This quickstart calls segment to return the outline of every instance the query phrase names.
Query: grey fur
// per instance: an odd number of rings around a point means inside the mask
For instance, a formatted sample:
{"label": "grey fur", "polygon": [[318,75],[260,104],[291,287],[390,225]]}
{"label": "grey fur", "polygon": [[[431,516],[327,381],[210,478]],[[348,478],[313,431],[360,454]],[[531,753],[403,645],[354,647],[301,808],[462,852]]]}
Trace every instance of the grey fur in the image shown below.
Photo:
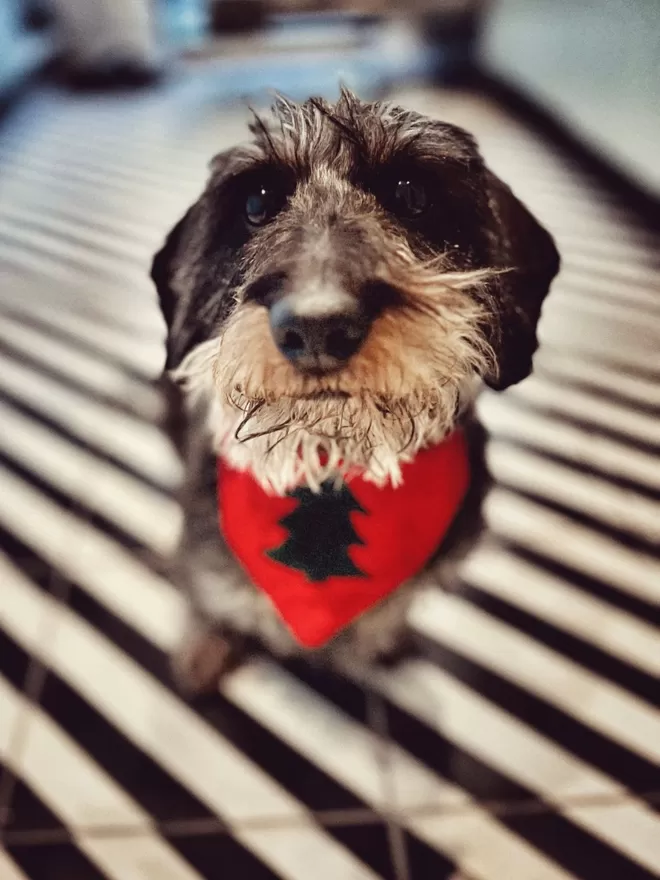
{"label": "grey fur", "polygon": [[[323,661],[344,663],[355,657],[370,660],[395,652],[404,632],[407,607],[421,582],[447,583],[481,527],[480,506],[488,485],[482,430],[473,417],[474,387],[481,377],[498,389],[523,379],[530,371],[541,304],[560,263],[552,239],[484,164],[472,137],[462,130],[389,105],[364,103],[345,91],[335,106],[316,99],[300,105],[279,98],[271,120],[254,119],[252,143],[215,158],[207,190],[173,231],[155,259],[153,273],[168,326],[168,384],[176,433],[187,474],[184,491],[185,528],[171,576],[190,595],[191,635],[176,667],[187,686],[198,687],[223,667],[226,643],[218,650],[217,631],[231,641],[239,634],[255,636],[283,655],[299,650],[263,595],[250,584],[222,540],[217,524],[215,459],[218,452],[243,462],[263,483],[283,492],[292,476],[278,484],[272,473],[283,472],[299,444],[342,443],[344,412],[351,412],[351,434],[363,436],[364,446],[337,447],[375,481],[397,480],[398,462],[461,424],[468,435],[473,481],[462,512],[428,571],[351,625],[316,656]],[[311,379],[300,376],[278,356],[263,322],[269,298],[317,286],[327,277],[367,308],[378,295],[368,348],[339,373]],[[284,192],[280,212],[261,228],[251,230],[241,218],[241,186],[255,174],[265,175]],[[415,222],[398,217],[387,200],[388,176],[407,173],[422,174],[434,202],[430,214]],[[301,474],[313,488],[325,475],[314,460]],[[380,470],[369,460],[375,437],[389,464]],[[350,401],[350,407],[327,404],[327,396]],[[269,468],[275,446],[281,458]],[[360,425],[361,407],[370,412]],[[227,429],[228,412],[237,420]]]}

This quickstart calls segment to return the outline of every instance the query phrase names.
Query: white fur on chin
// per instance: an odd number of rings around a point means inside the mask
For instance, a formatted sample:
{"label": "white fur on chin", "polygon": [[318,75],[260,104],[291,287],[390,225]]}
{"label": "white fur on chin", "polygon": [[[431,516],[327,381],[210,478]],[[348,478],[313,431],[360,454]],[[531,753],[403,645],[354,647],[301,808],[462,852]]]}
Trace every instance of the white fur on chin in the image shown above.
{"label": "white fur on chin", "polygon": [[403,243],[393,264],[405,275],[406,289],[413,292],[419,304],[431,306],[422,320],[417,312],[384,313],[376,321],[364,346],[342,371],[319,379],[304,376],[282,357],[271,338],[267,310],[254,304],[240,304],[217,337],[200,344],[187,356],[173,375],[195,403],[207,407],[209,431],[213,450],[235,468],[249,471],[265,489],[280,495],[303,483],[317,492],[323,482],[354,472],[379,485],[401,483],[401,465],[411,460],[421,448],[440,442],[454,428],[458,416],[474,398],[479,378],[494,364],[494,357],[481,332],[482,311],[470,292],[492,276],[488,269],[454,274],[438,271],[436,260],[419,265]]}
{"label": "white fur on chin", "polygon": [[[439,442],[454,429],[457,418],[474,399],[480,384],[479,374],[474,371],[438,385],[434,391],[382,406],[367,392],[350,397],[326,396],[307,398],[284,398],[258,402],[236,395],[230,398],[219,395],[216,380],[220,339],[211,339],[197,346],[174,373],[173,378],[182,385],[192,403],[207,406],[207,426],[213,451],[236,469],[249,471],[265,490],[282,496],[295,486],[306,485],[316,492],[326,480],[338,479],[349,472],[359,472],[362,477],[379,485],[401,483],[401,465],[412,460],[419,450]],[[247,411],[253,414],[246,420]]]}

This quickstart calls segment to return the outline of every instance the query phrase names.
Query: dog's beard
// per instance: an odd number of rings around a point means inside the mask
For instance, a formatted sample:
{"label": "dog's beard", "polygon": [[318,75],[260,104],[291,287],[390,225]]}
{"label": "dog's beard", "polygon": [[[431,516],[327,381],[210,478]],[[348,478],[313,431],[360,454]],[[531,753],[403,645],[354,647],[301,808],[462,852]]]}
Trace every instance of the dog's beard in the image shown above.
{"label": "dog's beard", "polygon": [[307,377],[297,372],[278,352],[271,338],[266,309],[250,305],[239,306],[218,338],[207,341],[192,351],[173,375],[194,399],[208,407],[208,424],[214,451],[233,467],[249,471],[264,488],[279,495],[302,483],[317,491],[322,483],[355,472],[378,485],[401,483],[401,465],[413,459],[420,449],[441,441],[452,430],[466,405],[473,399],[480,377],[493,366],[493,355],[480,330],[484,311],[466,291],[484,282],[489,273],[473,272],[439,276],[432,290],[428,282],[423,291],[428,300],[433,292],[438,300],[419,310],[386,313],[376,321],[365,346],[341,372],[323,377]]}

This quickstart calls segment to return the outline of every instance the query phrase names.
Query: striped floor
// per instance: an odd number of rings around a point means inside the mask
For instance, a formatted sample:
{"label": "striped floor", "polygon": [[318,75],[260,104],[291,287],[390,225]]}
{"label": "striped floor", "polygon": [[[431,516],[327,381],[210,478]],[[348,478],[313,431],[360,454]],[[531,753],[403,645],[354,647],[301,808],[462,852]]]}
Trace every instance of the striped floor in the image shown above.
{"label": "striped floor", "polygon": [[264,656],[237,672],[216,696],[190,706],[180,700],[167,677],[166,654],[180,631],[181,599],[159,572],[159,561],[175,539],[180,515],[171,497],[178,463],[154,426],[161,404],[149,382],[161,367],[163,331],[146,271],[151,253],[201,185],[209,156],[240,137],[243,113],[214,106],[212,89],[186,80],[159,93],[128,100],[77,101],[43,90],[15,111],[0,133],[0,802],[1,880],[449,880],[646,880],[660,876],[660,557],[660,317],[658,240],[600,185],[492,105],[474,96],[410,91],[401,100],[475,130],[491,163],[556,234],[566,264],[545,309],[535,376],[506,395],[484,397],[482,415],[492,432],[491,461],[498,483],[487,505],[491,532],[466,566],[462,592],[423,596],[410,618],[419,638],[420,656],[385,674],[340,679]]}

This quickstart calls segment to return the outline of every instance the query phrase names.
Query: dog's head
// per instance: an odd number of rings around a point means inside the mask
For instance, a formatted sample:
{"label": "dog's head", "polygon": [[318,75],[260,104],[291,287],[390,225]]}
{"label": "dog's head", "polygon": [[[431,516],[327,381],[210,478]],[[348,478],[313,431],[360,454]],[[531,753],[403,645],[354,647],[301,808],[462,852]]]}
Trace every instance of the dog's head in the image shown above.
{"label": "dog's head", "polygon": [[167,365],[177,379],[208,400],[217,448],[238,467],[250,467],[260,481],[281,492],[304,479],[313,486],[337,471],[357,466],[375,481],[398,480],[400,462],[450,431],[479,378],[500,389],[522,380],[530,372],[541,305],[560,263],[553,241],[505,185],[485,165],[471,136],[461,129],[390,105],[364,103],[345,91],[334,106],[313,98],[300,106],[280,98],[269,121],[254,118],[252,143],[217,156],[206,191],[176,226],[155,259],[152,272],[168,328]]}

